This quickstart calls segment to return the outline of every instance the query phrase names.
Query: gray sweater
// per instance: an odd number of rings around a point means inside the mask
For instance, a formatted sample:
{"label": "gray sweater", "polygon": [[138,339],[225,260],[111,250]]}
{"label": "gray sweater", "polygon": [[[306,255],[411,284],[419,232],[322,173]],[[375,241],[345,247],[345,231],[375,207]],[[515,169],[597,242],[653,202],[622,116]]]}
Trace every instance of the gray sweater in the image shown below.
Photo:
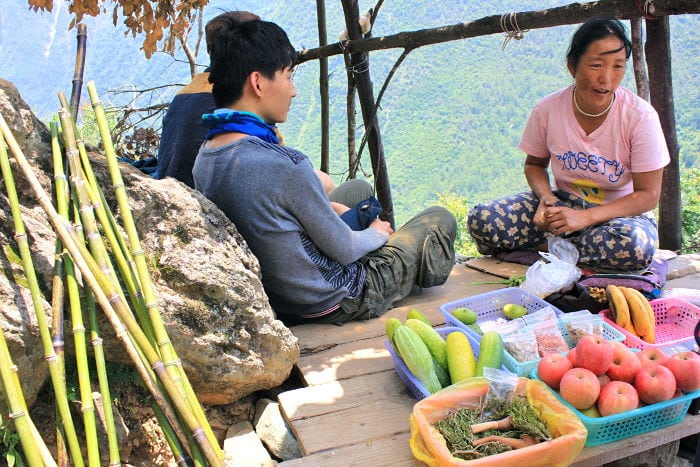
{"label": "gray sweater", "polygon": [[388,234],[370,228],[363,231],[353,231],[333,211],[309,160],[304,154],[288,147],[267,143],[255,137],[249,136],[219,148],[201,148],[193,169],[195,188],[216,204],[232,221],[260,262],[263,284],[274,311],[288,315],[305,315],[325,311],[336,305],[345,297],[354,298],[362,293],[366,272],[358,259],[383,245],[388,240]]}

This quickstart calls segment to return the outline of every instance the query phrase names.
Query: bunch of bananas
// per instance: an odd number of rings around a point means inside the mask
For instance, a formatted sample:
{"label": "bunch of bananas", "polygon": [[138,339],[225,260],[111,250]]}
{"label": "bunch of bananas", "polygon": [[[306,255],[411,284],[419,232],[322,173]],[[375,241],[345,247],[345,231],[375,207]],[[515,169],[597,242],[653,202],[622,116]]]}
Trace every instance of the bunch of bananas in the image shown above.
{"label": "bunch of bananas", "polygon": [[639,337],[644,341],[648,343],[655,343],[655,315],[651,306],[646,298],[636,289],[621,286],[607,285],[606,291],[610,312],[610,318],[619,326],[631,334]]}

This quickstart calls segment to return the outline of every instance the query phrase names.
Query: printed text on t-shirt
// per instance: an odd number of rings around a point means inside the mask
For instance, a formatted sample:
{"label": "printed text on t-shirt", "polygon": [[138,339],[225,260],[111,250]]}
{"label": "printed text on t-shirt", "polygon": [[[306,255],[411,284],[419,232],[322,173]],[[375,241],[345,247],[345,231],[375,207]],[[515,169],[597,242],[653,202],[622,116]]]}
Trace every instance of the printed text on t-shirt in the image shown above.
{"label": "printed text on t-shirt", "polygon": [[587,171],[595,173],[600,173],[608,176],[609,181],[613,183],[618,182],[626,169],[619,161],[609,160],[603,156],[592,154],[586,154],[582,152],[577,152],[569,151],[563,154],[559,154],[555,155],[555,159],[561,161],[561,171]]}

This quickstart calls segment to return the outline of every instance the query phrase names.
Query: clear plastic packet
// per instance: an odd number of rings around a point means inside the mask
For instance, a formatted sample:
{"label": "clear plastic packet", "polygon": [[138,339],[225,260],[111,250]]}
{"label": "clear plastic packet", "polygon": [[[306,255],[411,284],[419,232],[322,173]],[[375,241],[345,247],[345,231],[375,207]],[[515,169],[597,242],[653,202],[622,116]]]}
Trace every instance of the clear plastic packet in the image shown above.
{"label": "clear plastic packet", "polygon": [[505,318],[500,318],[500,317],[493,320],[489,320],[481,322],[479,322],[479,325],[483,333],[492,330],[499,331],[504,326],[509,324],[509,320]]}
{"label": "clear plastic packet", "polygon": [[483,373],[484,378],[489,382],[489,389],[485,397],[484,406],[487,409],[494,401],[511,400],[518,386],[518,376],[506,370],[485,367]]}
{"label": "clear plastic packet", "polygon": [[567,352],[569,351],[569,346],[562,334],[557,321],[547,320],[535,324],[530,327],[536,338],[538,350],[540,357],[550,354],[555,353],[555,354]]}
{"label": "clear plastic packet", "polygon": [[517,361],[521,363],[538,359],[540,356],[538,352],[538,345],[536,337],[531,329],[523,329],[518,332],[510,334],[502,338],[505,350]]}
{"label": "clear plastic packet", "polygon": [[526,315],[522,317],[522,318],[529,327],[537,323],[544,321],[556,321],[558,318],[558,316],[554,309],[550,306],[547,306]]}
{"label": "clear plastic packet", "polygon": [[603,336],[603,317],[600,315],[595,315],[591,314],[588,316],[582,315],[571,319],[564,322],[565,327],[574,346],[576,345],[581,338],[587,335],[594,335]]}

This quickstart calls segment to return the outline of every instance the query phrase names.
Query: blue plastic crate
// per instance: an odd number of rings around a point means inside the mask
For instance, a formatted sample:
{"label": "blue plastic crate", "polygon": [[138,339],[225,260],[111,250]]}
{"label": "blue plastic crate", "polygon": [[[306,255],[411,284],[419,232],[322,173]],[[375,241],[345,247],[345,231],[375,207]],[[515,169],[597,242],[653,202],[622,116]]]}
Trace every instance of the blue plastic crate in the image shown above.
{"label": "blue plastic crate", "polygon": [[[694,391],[672,399],[638,408],[634,410],[597,418],[586,416],[563,399],[557,392],[549,388],[561,402],[574,412],[580,419],[588,431],[588,435],[585,446],[594,446],[609,443],[634,436],[678,423],[684,419],[692,401],[700,396],[700,390]],[[536,369],[531,372],[531,378],[539,380]]]}
{"label": "blue plastic crate", "polygon": [[[448,325],[460,328],[468,335],[480,341],[480,336],[474,331],[452,315],[452,310],[459,308],[469,308],[477,313],[478,321],[487,321],[505,317],[502,311],[503,306],[508,303],[514,303],[524,306],[530,313],[546,307],[552,308],[557,316],[564,315],[562,311],[536,296],[518,288],[506,288],[487,293],[450,302],[442,305],[440,309]],[[537,365],[540,359],[521,362],[515,359],[508,351],[504,350],[503,361],[504,367],[519,376],[527,377]],[[603,324],[603,338],[612,341],[625,341],[625,336],[605,321]],[[571,349],[573,345],[569,332],[564,324],[560,322],[559,329]]]}
{"label": "blue plastic crate", "polygon": [[[386,339],[385,345],[392,357],[396,372],[400,378],[406,385],[416,399],[420,400],[430,395],[430,393],[420,381],[415,377],[395,350],[389,339]],[[479,354],[479,343],[474,337],[466,333],[460,328],[449,326],[444,327],[439,327],[434,329],[445,339],[450,332],[461,332],[466,335],[468,339],[475,357],[478,358]]]}

